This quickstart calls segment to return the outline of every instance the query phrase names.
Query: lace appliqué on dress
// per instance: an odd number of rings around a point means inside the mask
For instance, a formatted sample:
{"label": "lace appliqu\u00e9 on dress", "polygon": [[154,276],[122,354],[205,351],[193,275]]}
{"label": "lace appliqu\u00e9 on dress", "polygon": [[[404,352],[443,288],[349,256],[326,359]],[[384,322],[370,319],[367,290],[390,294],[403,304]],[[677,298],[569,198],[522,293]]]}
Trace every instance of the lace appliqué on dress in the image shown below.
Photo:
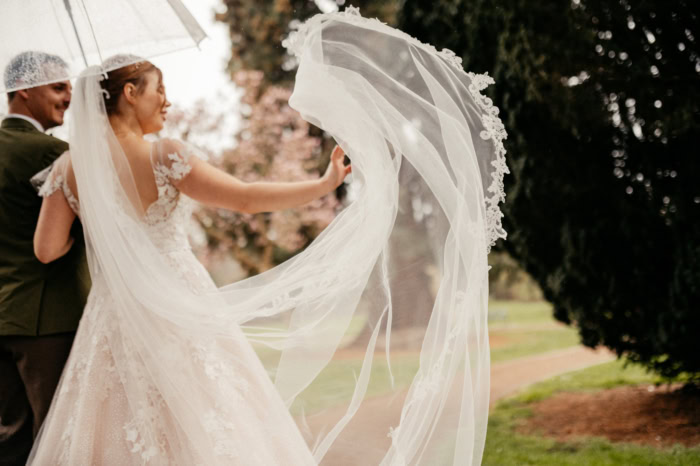
{"label": "lace appliqu\u00e9 on dress", "polygon": [[[165,404],[160,396],[154,401],[150,400],[146,403],[142,404],[136,411],[135,416],[123,426],[125,432],[127,444],[131,447],[131,452],[139,454],[145,463],[157,457],[164,459],[167,457],[167,442],[165,436],[158,427],[158,418],[161,413],[166,411]],[[156,441],[155,436],[161,437]],[[150,392],[155,390],[151,387]]]}
{"label": "lace appliqu\u00e9 on dress", "polygon": [[48,178],[39,189],[38,194],[41,197],[47,197],[53,194],[60,189],[64,195],[69,205],[76,215],[79,213],[79,202],[68,186],[63,175],[59,174],[53,176],[50,174]]}
{"label": "lace appliqu\u00e9 on dress", "polygon": [[188,162],[190,156],[186,157],[177,153],[168,154],[168,159],[172,161],[171,166],[167,174],[171,180],[178,181],[184,178],[190,172],[192,168]]}
{"label": "lace appliqu\u00e9 on dress", "polygon": [[169,166],[167,164],[158,162],[154,164],[154,172],[155,180],[158,192],[158,199],[148,207],[146,214],[146,219],[148,223],[155,224],[168,218],[175,209],[177,205],[179,196],[179,192],[171,182],[182,180],[192,169],[188,162],[189,156],[184,155],[174,152],[167,156],[171,162]]}
{"label": "lace appliqu\u00e9 on dress", "polygon": [[217,411],[212,409],[204,414],[203,419],[203,426],[205,430],[211,437],[214,442],[214,453],[218,456],[223,456],[234,459],[239,457],[238,452],[233,443],[229,439],[236,435],[235,424],[225,419],[217,413]]}
{"label": "lace appliqu\u00e9 on dress", "polygon": [[38,195],[41,197],[47,197],[51,195],[58,190],[62,189],[63,181],[63,176],[59,175],[53,176],[49,175],[49,179],[46,180],[38,191]]}

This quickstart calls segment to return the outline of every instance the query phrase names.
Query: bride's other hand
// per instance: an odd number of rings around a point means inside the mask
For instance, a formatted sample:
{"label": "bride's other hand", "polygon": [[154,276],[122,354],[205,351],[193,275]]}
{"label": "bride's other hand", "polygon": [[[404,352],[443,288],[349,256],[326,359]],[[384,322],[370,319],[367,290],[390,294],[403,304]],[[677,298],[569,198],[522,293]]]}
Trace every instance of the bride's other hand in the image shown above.
{"label": "bride's other hand", "polygon": [[345,166],[344,161],[345,153],[340,146],[336,145],[331,154],[331,160],[323,177],[328,183],[332,190],[336,189],[341,184],[342,184],[346,176],[352,171],[352,165]]}

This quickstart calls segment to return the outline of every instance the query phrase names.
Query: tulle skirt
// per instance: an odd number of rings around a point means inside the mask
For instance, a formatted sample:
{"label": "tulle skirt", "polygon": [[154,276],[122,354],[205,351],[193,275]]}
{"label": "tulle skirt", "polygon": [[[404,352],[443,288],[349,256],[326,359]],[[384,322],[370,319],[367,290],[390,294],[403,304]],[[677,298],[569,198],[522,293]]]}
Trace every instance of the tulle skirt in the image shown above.
{"label": "tulle skirt", "polygon": [[[130,344],[109,290],[102,286],[98,277],[93,287],[70,354],[50,410],[28,463],[39,465],[99,465],[160,464],[297,465],[315,464],[309,449],[287,408],[280,398],[262,364],[243,334],[233,342],[202,341],[184,336],[173,350],[178,358],[189,357],[188,361],[180,360],[181,366],[198,368],[191,381],[194,387],[179,387],[183,393],[201,393],[205,399],[183,401],[163,396],[152,377],[161,377],[159,367],[152,367],[154,360],[139,354]],[[173,265],[179,268],[188,286],[203,292],[216,288],[205,270],[188,250],[169,255]],[[172,405],[179,402],[200,408],[189,416],[182,415],[192,409]],[[236,354],[235,361],[225,355]],[[171,323],[163,321],[162,326],[167,327]]]}

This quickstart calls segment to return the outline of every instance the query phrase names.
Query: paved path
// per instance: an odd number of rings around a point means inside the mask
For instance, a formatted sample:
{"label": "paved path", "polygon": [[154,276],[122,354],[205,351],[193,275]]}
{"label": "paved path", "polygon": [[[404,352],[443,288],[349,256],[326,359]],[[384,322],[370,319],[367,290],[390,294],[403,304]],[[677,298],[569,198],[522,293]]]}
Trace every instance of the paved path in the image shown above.
{"label": "paved path", "polygon": [[[386,426],[398,424],[401,409],[406,392],[390,396],[382,396],[365,400],[355,416],[336,443],[324,458],[323,465],[348,466],[378,464],[391,441],[386,434]],[[490,401],[491,407],[499,400],[541,380],[615,359],[615,355],[606,349],[592,350],[581,345],[494,364],[491,369],[491,386]],[[307,421],[314,431],[341,416],[341,412],[325,413],[309,417]],[[344,444],[343,438],[353,439]],[[358,460],[358,452],[361,452],[362,459]],[[347,460],[348,456],[353,457],[352,461]]]}

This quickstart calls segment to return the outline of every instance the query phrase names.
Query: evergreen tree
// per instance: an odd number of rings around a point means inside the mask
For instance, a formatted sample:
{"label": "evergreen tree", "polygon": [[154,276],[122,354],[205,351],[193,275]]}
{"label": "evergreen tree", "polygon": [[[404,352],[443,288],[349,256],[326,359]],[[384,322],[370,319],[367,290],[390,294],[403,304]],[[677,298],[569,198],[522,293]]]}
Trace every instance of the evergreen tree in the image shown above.
{"label": "evergreen tree", "polygon": [[700,377],[700,352],[696,350],[700,324],[700,50],[696,35],[700,33],[700,3],[691,1],[563,0],[545,2],[468,0],[404,1],[397,26],[420,40],[451,49],[461,57],[466,70],[491,73],[497,84],[489,90],[508,129],[507,156],[512,175],[508,178],[504,222],[510,236],[502,245],[534,277],[555,309],[555,318],[578,327],[584,345],[603,345],[666,376],[684,373]]}

